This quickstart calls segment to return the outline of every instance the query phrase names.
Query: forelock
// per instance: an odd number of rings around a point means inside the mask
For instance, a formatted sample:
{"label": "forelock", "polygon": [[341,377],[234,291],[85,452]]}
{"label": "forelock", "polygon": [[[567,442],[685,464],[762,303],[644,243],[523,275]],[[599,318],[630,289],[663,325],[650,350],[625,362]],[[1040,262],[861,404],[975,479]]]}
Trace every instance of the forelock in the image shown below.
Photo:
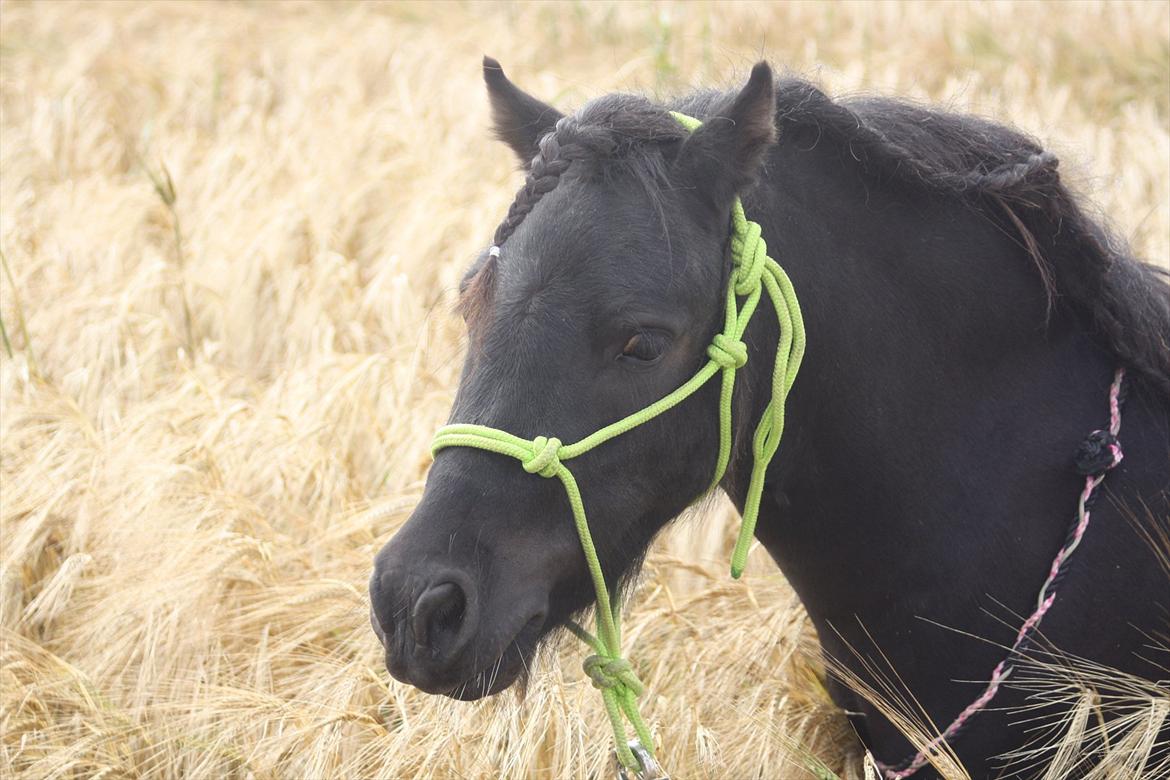
{"label": "forelock", "polygon": [[502,246],[541,198],[555,187],[571,168],[582,176],[602,176],[608,178],[620,173],[629,173],[645,188],[653,192],[665,182],[665,153],[684,139],[687,133],[666,110],[641,96],[628,94],[610,94],[591,101],[574,114],[564,117],[541,140],[525,181],[495,233],[494,242],[497,247]]}
{"label": "forelock", "polygon": [[[556,187],[571,168],[574,176],[612,178],[624,174],[632,178],[647,195],[650,202],[663,219],[660,192],[667,180],[667,158],[688,133],[665,109],[638,95],[618,93],[606,95],[590,101],[574,114],[562,118],[539,142],[538,153],[530,164],[524,185],[519,189],[504,219],[495,230],[493,241],[496,248],[502,247],[539,201]],[[460,297],[459,308],[469,320],[485,312],[497,278],[498,253],[493,252],[466,285]]]}

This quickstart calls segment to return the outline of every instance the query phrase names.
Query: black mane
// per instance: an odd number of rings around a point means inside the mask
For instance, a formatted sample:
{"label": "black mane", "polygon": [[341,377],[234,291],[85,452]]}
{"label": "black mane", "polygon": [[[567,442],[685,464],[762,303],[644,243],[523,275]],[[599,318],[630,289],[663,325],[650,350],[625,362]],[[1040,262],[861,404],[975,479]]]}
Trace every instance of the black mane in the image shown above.
{"label": "black mane", "polygon": [[[1015,234],[1033,260],[1048,292],[1050,309],[1067,306],[1085,318],[1107,348],[1166,397],[1170,397],[1170,292],[1163,271],[1135,260],[1125,244],[1087,215],[1059,178],[1057,158],[1024,134],[982,118],[920,107],[897,99],[867,97],[835,101],[807,81],[791,78],[777,84],[777,124],[783,137],[785,128],[806,127],[847,147],[866,174],[891,185],[930,189],[954,198]],[[545,192],[550,191],[570,168],[593,175],[618,170],[632,175],[652,196],[666,181],[666,159],[687,134],[662,108],[635,94],[611,94],[592,100],[573,115],[562,118],[542,142],[524,183],[494,239],[501,245]],[[701,118],[715,114],[728,94],[708,89],[686,96],[666,106]],[[478,281],[489,282],[494,275],[492,258]]]}
{"label": "black mane", "polygon": [[929,109],[886,98],[866,98],[834,103],[812,85],[792,79],[778,87],[780,122],[813,124],[845,142],[867,172],[875,176],[951,195],[1016,234],[1034,261],[1048,291],[1050,306],[1067,306],[1084,316],[1114,354],[1141,374],[1164,395],[1170,398],[1170,295],[1165,272],[1136,260],[1124,243],[1087,215],[1059,178],[1057,158],[1032,139],[1016,131],[981,118]]}

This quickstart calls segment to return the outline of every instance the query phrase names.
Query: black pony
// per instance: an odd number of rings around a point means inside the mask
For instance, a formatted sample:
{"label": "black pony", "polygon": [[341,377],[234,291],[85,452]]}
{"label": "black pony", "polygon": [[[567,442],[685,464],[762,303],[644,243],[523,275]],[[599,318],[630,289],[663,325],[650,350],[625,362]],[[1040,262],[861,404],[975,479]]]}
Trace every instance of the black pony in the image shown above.
{"label": "black pony", "polygon": [[[1044,639],[1064,652],[1151,680],[1166,676],[1167,658],[1149,645],[1170,626],[1170,577],[1146,539],[1170,535],[1170,296],[1157,272],[1135,261],[1084,213],[1059,180],[1056,159],[1022,135],[990,122],[883,99],[834,101],[806,81],[774,79],[762,62],[740,92],[701,91],[663,107],[635,95],[605,95],[567,117],[515,87],[490,58],[484,70],[498,134],[526,165],[527,178],[493,240],[506,251],[482,253],[460,289],[471,341],[451,420],[492,426],[528,438],[545,435],[572,442],[659,399],[693,376],[719,328],[728,273],[728,213],[737,194],[799,294],[809,338],[803,367],[789,398],[783,443],[767,474],[756,534],[800,595],[827,654],[863,683],[881,689],[884,671],[941,731],[980,695],[1040,597],[1055,591],[1042,625]],[[537,645],[594,599],[561,485],[525,473],[512,458],[456,447],[437,455],[421,505],[378,557],[370,585],[373,619],[391,674],[428,692],[472,700],[504,690],[520,676]],[[717,456],[717,380],[670,412],[572,461],[609,586],[634,575],[653,536],[705,491]],[[749,358],[735,389],[733,458],[720,486],[743,510],[753,429],[767,401],[778,325],[761,311],[746,334]],[[949,742],[974,777],[1007,772],[995,757],[1022,746],[1030,736],[1012,712],[1024,695],[1005,686],[991,708],[971,713]],[[832,693],[892,778],[914,774],[913,746],[872,704],[838,684]],[[1111,388],[1124,396],[1120,436],[1096,435],[1105,459],[1089,469],[1089,482],[1112,466],[1083,537],[1075,532],[1086,475],[1076,472],[1073,455],[1091,431],[1110,427]],[[1046,583],[1055,554],[1078,543],[1055,583]],[[705,120],[694,133],[683,130],[668,108]]]}

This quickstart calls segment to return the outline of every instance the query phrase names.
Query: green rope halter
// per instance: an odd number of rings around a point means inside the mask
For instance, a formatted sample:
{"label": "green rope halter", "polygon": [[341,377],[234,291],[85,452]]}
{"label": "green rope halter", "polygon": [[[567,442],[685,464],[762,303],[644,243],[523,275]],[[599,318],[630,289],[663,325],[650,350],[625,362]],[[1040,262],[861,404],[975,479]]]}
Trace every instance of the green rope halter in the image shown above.
{"label": "green rope halter", "polygon": [[[731,575],[739,579],[744,569],[759,510],[765,474],[783,433],[785,400],[798,372],[805,346],[804,326],[796,296],[787,274],[769,255],[758,224],[747,219],[739,197],[732,204],[730,248],[733,266],[727,287],[724,327],[707,348],[708,362],[687,382],[660,400],[569,445],[554,437],[538,436],[531,441],[488,426],[459,424],[441,427],[432,443],[432,454],[453,446],[472,447],[516,458],[526,472],[562,481],[596,594],[596,636],[574,623],[569,628],[595,652],[584,661],[584,670],[601,693],[615,735],[617,759],[627,768],[639,772],[639,764],[626,742],[622,716],[632,725],[642,745],[653,755],[653,740],[637,709],[637,698],[644,689],[628,661],[620,655],[620,603],[610,597],[589,528],[583,501],[574,476],[565,463],[673,408],[703,386],[717,371],[722,373],[719,413],[720,441],[714,476],[705,493],[718,485],[728,465],[732,444],[732,398],[736,373],[748,360],[747,348],[742,339],[764,291],[768,293],[780,326],[770,399],[757,426],[752,443],[753,465],[739,533],[731,560]],[[672,111],[676,120],[691,132],[702,124],[699,120]]]}

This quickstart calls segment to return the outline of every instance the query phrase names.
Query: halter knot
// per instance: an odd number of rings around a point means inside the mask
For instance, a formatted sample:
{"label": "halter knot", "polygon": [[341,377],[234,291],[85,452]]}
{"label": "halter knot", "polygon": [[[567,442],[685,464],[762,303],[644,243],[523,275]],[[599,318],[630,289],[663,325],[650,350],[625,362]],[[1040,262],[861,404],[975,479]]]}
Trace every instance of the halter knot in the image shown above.
{"label": "halter knot", "polygon": [[741,340],[736,340],[723,333],[719,333],[714,336],[711,344],[707,348],[707,353],[710,358],[723,368],[729,368],[738,369],[746,364],[748,357],[746,344]]}
{"label": "halter knot", "polygon": [[532,442],[532,456],[522,461],[522,468],[529,473],[535,473],[546,478],[551,478],[557,475],[560,464],[558,454],[562,444],[558,438],[552,437],[536,436]]}
{"label": "halter knot", "polygon": [[758,223],[745,220],[744,226],[733,234],[731,238],[732,257],[736,259],[736,269],[734,281],[735,294],[745,296],[755,291],[760,286],[767,256],[767,248],[761,234],[761,228]]}
{"label": "halter knot", "polygon": [[1104,430],[1096,430],[1090,434],[1079,444],[1075,456],[1075,466],[1078,473],[1085,476],[1096,476],[1101,475],[1112,469],[1122,461],[1123,455],[1119,442],[1114,434]]}
{"label": "halter knot", "polygon": [[636,696],[641,695],[644,689],[643,684],[633,671],[631,665],[626,659],[619,657],[607,657],[599,655],[591,655],[585,659],[583,665],[585,673],[589,676],[594,687],[600,690],[613,690],[620,694],[623,689],[628,690]]}

